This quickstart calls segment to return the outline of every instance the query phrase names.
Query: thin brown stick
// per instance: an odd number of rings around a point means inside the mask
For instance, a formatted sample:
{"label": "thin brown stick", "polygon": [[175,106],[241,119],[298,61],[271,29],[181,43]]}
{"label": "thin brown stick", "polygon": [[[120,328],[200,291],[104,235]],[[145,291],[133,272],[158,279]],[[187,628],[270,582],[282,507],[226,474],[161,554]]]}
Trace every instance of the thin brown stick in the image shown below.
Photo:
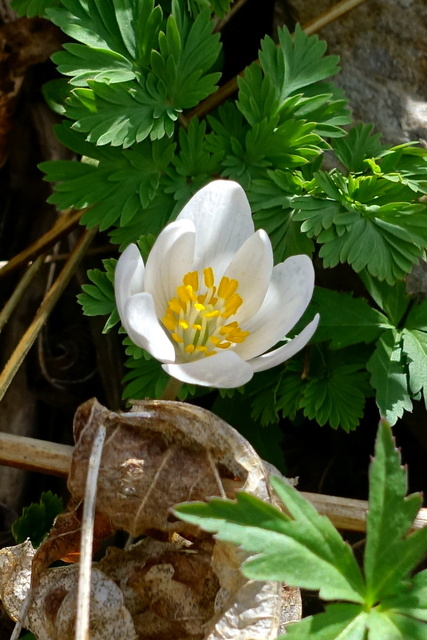
{"label": "thin brown stick", "polygon": [[77,227],[85,210],[80,210],[70,215],[62,214],[53,227],[31,245],[8,261],[5,266],[0,269],[0,278],[5,276],[20,267],[26,264],[55,244],[60,238],[68,234],[73,228]]}
{"label": "thin brown stick", "polygon": [[[244,74],[244,69],[238,75],[232,78],[216,92],[203,101],[186,115],[187,122],[191,121],[194,117],[201,118],[215,109],[236,92],[238,88],[238,78]],[[313,34],[330,23],[336,20],[349,11],[366,1],[367,0],[341,0],[337,4],[302,26],[303,31],[309,35]]]}
{"label": "thin brown stick", "polygon": [[53,308],[70,280],[78,264],[84,255],[96,232],[96,228],[84,232],[56,280],[45,296],[33,320],[21,339],[11,356],[0,376],[0,401],[1,401],[15,375],[18,370]]}
{"label": "thin brown stick", "polygon": [[0,313],[0,332],[1,332],[14,310],[19,303],[22,297],[41,267],[45,258],[45,254],[41,254],[28,268],[15,288],[11,296],[3,308]]}
{"label": "thin brown stick", "polygon": [[[73,447],[34,439],[5,434],[0,432],[0,464],[38,471],[45,473],[66,477],[69,471]],[[368,503],[365,501],[311,493],[301,492],[316,508],[322,515],[326,515],[337,528],[355,531],[365,531],[366,527],[365,521]],[[419,529],[427,525],[427,508],[421,508],[411,528]]]}

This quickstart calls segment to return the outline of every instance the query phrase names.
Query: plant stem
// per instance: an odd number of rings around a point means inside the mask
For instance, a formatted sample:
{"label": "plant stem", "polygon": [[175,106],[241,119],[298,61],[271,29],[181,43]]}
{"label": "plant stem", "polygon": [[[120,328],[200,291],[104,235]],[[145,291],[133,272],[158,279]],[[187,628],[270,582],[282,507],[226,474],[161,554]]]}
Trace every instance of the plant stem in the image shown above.
{"label": "plant stem", "polygon": [[16,287],[13,293],[5,305],[0,313],[0,333],[14,310],[19,303],[23,295],[41,267],[45,258],[45,254],[41,254],[36,259],[27,269]]}
{"label": "plant stem", "polygon": [[0,278],[7,275],[14,270],[25,264],[53,245],[62,237],[70,232],[73,228],[77,227],[83,214],[87,210],[81,210],[69,215],[63,213],[52,228],[44,234],[35,242],[29,247],[9,260],[0,270]]}
{"label": "plant stem", "polygon": [[[74,447],[0,432],[0,464],[66,477],[70,466]],[[322,515],[326,515],[336,527],[344,530],[365,531],[366,527],[365,517],[369,505],[366,501],[305,492],[300,494],[310,501]],[[416,530],[427,526],[427,508],[421,508],[410,530]],[[233,479],[227,479],[227,492],[233,492]],[[235,490],[241,489],[241,481],[235,483]]]}
{"label": "plant stem", "polygon": [[52,310],[69,282],[78,264],[85,254],[86,251],[96,233],[97,229],[92,229],[84,232],[59,275],[57,279],[49,290],[41,303],[36,315],[15,349],[0,375],[0,401],[1,401],[20,366],[25,358]]}
{"label": "plant stem", "polygon": [[162,400],[170,400],[172,401],[176,399],[179,392],[183,384],[184,383],[172,377],[171,376],[160,399]]}

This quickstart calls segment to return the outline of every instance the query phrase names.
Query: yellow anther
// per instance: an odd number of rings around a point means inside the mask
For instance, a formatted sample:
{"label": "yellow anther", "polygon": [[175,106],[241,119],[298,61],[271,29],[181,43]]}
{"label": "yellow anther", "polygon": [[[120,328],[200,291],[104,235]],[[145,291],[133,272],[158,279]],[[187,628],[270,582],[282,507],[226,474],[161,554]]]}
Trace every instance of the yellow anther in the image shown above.
{"label": "yellow anther", "polygon": [[175,319],[168,311],[166,315],[162,320],[162,322],[166,328],[170,331],[174,331],[176,327],[176,323]]}
{"label": "yellow anther", "polygon": [[230,279],[224,275],[221,280],[218,290],[218,295],[220,298],[227,299],[231,297],[234,294],[238,287],[238,281],[234,279]]}
{"label": "yellow anther", "polygon": [[183,282],[185,286],[191,286],[193,291],[197,291],[199,287],[199,279],[197,270],[186,274],[183,279]]}
{"label": "yellow anther", "polygon": [[211,267],[203,268],[203,284],[207,291],[203,294],[198,292],[200,277],[199,271],[188,272],[184,276],[181,285],[176,288],[176,296],[169,300],[165,314],[161,321],[177,345],[176,349],[190,361],[199,357],[216,355],[218,349],[227,349],[245,340],[249,333],[241,330],[237,321],[228,322],[223,325],[224,319],[234,315],[242,304],[243,300],[237,292],[238,286],[238,281],[224,276],[221,280],[218,289],[215,285],[214,271]]}
{"label": "yellow anther", "polygon": [[205,285],[208,289],[214,286],[214,276],[213,269],[210,267],[203,269],[203,272]]}
{"label": "yellow anther", "polygon": [[170,310],[175,313],[178,314],[183,310],[185,309],[185,305],[181,305],[183,304],[176,298],[174,298],[169,301],[168,305]]}
{"label": "yellow anther", "polygon": [[226,349],[230,347],[232,343],[224,341],[225,342],[222,342],[215,346],[222,349]]}

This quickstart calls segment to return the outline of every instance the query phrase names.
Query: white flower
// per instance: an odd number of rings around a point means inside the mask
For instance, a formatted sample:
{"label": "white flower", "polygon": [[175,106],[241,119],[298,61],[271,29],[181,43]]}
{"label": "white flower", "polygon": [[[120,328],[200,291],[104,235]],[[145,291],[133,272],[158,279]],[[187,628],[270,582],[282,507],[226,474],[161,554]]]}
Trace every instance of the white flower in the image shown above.
{"label": "white flower", "polygon": [[216,180],[198,191],[180,213],[176,221],[168,225],[159,235],[145,265],[135,244],[128,246],[118,261],[115,276],[115,291],[118,310],[123,325],[132,341],[163,363],[163,369],[173,377],[184,382],[222,388],[237,387],[249,381],[255,372],[271,368],[285,361],[304,347],[317,328],[319,317],[315,317],[299,335],[272,351],[267,351],[285,337],[303,314],[311,298],[314,285],[314,272],[311,260],[305,255],[293,256],[274,267],[270,240],[264,230],[255,232],[249,204],[243,189],[234,181]]}

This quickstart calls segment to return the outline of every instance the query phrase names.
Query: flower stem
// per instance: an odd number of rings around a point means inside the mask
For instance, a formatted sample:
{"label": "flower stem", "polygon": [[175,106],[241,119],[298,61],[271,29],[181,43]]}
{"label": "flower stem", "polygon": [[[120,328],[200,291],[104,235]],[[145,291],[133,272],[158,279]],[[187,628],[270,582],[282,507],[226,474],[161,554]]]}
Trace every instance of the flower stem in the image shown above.
{"label": "flower stem", "polygon": [[183,384],[183,382],[172,377],[171,376],[167,384],[161,397],[162,400],[175,400]]}

